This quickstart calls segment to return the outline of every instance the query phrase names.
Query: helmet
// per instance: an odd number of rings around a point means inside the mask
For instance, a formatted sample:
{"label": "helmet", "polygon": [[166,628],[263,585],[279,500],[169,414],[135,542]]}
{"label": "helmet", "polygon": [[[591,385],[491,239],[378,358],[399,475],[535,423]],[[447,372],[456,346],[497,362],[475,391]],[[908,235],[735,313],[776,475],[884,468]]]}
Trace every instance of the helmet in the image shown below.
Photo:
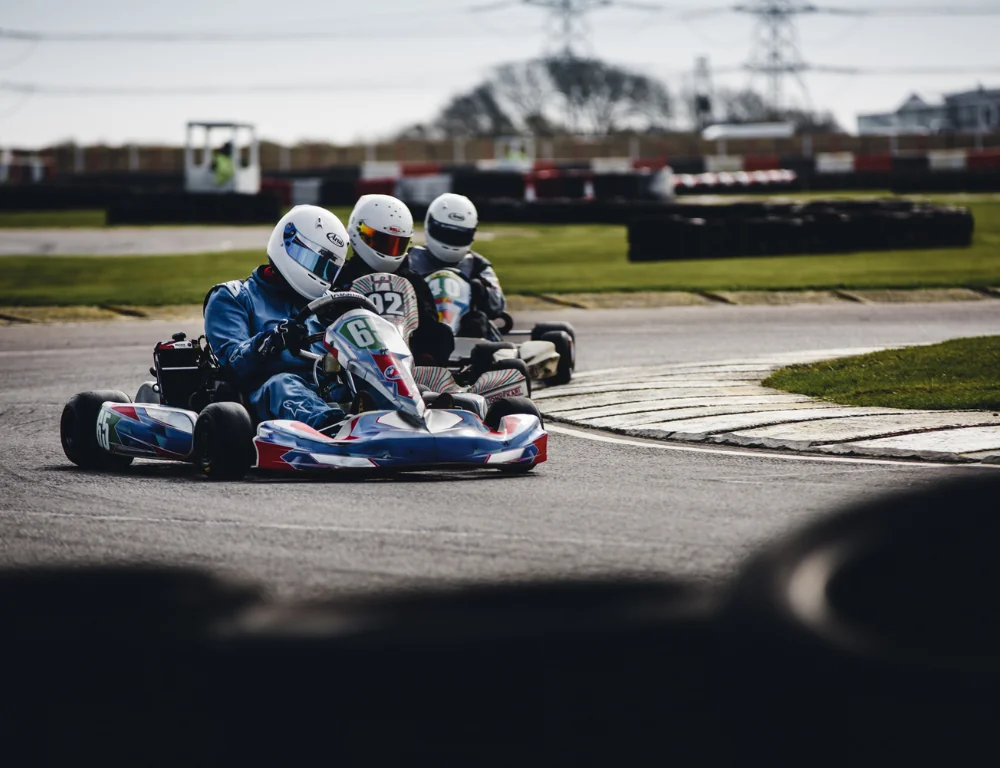
{"label": "helmet", "polygon": [[426,247],[438,260],[449,263],[458,263],[468,253],[473,242],[478,224],[478,213],[473,203],[466,197],[451,193],[445,193],[436,198],[429,206],[425,221]]}
{"label": "helmet", "polygon": [[313,205],[300,205],[295,207],[279,220],[272,232],[268,243],[267,252],[271,262],[293,289],[303,297],[309,300],[318,298],[331,288],[346,260],[347,250],[347,233],[341,221],[328,210]]}
{"label": "helmet", "polygon": [[413,219],[411,213],[404,203],[389,195],[372,194],[362,196],[355,206],[349,219],[348,228],[350,243],[355,253],[375,272],[394,273],[402,262],[413,234]]}

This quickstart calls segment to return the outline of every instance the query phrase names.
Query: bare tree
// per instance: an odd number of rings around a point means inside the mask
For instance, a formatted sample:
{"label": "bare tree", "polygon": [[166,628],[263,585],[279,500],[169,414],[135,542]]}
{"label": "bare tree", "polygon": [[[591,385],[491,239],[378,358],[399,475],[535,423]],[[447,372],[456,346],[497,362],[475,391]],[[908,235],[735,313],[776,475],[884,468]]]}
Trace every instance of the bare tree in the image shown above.
{"label": "bare tree", "polygon": [[794,109],[774,110],[763,95],[756,91],[749,89],[738,90],[718,89],[716,99],[718,110],[724,122],[733,123],[747,123],[773,121],[771,120],[793,122],[799,131],[812,133],[839,132],[842,128],[830,111],[816,111],[805,109]]}
{"label": "bare tree", "polygon": [[460,136],[496,136],[515,132],[515,127],[510,117],[497,100],[492,83],[487,82],[478,86],[470,92],[457,97],[447,104],[434,122],[444,135],[451,137]]}
{"label": "bare tree", "polygon": [[617,131],[630,130],[647,132],[665,130],[671,124],[673,103],[665,86],[657,80],[599,60],[570,57],[552,57],[502,65],[494,70],[485,81],[469,92],[454,97],[433,121],[430,131],[441,136],[492,136],[525,132],[537,135],[550,135],[569,132],[603,135]]}

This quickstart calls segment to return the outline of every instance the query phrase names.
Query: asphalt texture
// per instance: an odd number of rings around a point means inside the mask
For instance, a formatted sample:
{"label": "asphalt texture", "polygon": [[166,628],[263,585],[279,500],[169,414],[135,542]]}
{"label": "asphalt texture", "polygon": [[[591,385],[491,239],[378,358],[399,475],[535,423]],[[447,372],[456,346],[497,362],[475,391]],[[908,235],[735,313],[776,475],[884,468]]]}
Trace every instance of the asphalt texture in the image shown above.
{"label": "asphalt texture", "polygon": [[[549,461],[528,476],[428,473],[360,481],[313,481],[253,478],[239,483],[209,483],[182,465],[137,461],[126,474],[80,472],[63,457],[57,425],[64,401],[82,389],[118,388],[132,395],[147,375],[153,343],[179,329],[196,334],[198,325],[141,321],[0,327],[0,566],[63,562],[156,562],[199,566],[260,583],[276,595],[303,597],[329,592],[463,581],[605,574],[680,575],[710,581],[724,579],[753,548],[825,512],[890,491],[990,469],[801,460],[763,452],[690,452],[591,440],[560,433],[550,437]],[[643,310],[561,311],[520,316],[526,324],[541,318],[574,322],[578,331],[579,369],[751,357],[773,352],[926,342],[999,332],[1000,316],[992,302],[962,304],[680,308]]]}

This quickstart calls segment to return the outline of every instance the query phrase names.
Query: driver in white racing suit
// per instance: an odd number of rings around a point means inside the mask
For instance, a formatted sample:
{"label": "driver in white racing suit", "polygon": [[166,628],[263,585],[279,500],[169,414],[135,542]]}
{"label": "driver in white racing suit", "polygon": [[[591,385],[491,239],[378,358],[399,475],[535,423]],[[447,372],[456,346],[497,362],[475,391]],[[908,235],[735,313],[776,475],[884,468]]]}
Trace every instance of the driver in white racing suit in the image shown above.
{"label": "driver in white racing suit", "polygon": [[346,291],[358,277],[374,273],[390,273],[405,278],[412,286],[417,298],[419,324],[408,342],[417,365],[445,365],[454,347],[454,338],[449,328],[439,322],[436,305],[429,286],[422,275],[412,269],[407,251],[413,234],[413,220],[411,212],[403,202],[389,195],[369,194],[361,197],[355,205],[348,222],[348,236],[353,254],[339,275],[335,287]]}
{"label": "driver in white racing suit", "polygon": [[463,319],[460,336],[485,337],[488,320],[499,317],[507,305],[498,278],[490,262],[481,255],[471,250],[478,224],[478,213],[473,203],[466,197],[451,193],[445,193],[436,198],[428,208],[425,220],[426,246],[412,248],[408,255],[411,268],[425,278],[437,270],[450,269],[459,273],[470,282],[472,297],[470,310]]}
{"label": "driver in white racing suit", "polygon": [[[221,365],[222,370],[249,400],[251,410],[258,420],[283,419],[300,421],[318,430],[343,421],[344,413],[335,403],[348,398],[345,386],[337,386],[322,398],[312,380],[312,366],[294,353],[308,346],[307,337],[325,330],[316,318],[311,318],[303,325],[293,319],[310,302],[332,288],[346,260],[349,235],[337,216],[318,206],[297,205],[276,224],[266,248],[270,263],[260,266],[246,279],[215,286],[205,299],[205,334]],[[311,351],[323,354],[322,341],[317,341]]]}

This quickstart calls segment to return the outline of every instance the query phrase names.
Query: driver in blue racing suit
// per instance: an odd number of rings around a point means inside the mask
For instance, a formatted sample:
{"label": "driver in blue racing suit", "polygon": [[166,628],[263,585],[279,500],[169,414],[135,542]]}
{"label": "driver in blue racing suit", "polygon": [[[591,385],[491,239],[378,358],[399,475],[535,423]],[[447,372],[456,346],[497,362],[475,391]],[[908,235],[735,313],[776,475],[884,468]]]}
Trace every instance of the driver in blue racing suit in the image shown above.
{"label": "driver in blue racing suit", "polygon": [[425,220],[425,246],[412,248],[408,255],[411,268],[425,278],[437,270],[450,269],[462,275],[470,282],[472,298],[470,310],[462,320],[460,336],[487,337],[488,322],[500,316],[507,305],[498,278],[489,261],[471,249],[478,224],[478,213],[473,203],[466,197],[451,193],[445,193],[434,200],[428,208]]}
{"label": "driver in blue racing suit", "polygon": [[[247,279],[215,286],[205,299],[205,334],[224,371],[247,397],[257,420],[280,419],[297,420],[319,430],[342,421],[346,415],[335,403],[348,397],[346,388],[338,385],[323,398],[312,381],[312,364],[301,359],[294,353],[307,346],[307,336],[324,332],[318,320],[310,317],[305,324],[296,323],[293,318],[310,302],[330,290],[346,260],[348,237],[344,226],[333,213],[316,206],[298,205],[282,218],[272,231],[267,248],[269,263],[258,267]],[[321,340],[313,345],[312,352],[324,353]]]}

